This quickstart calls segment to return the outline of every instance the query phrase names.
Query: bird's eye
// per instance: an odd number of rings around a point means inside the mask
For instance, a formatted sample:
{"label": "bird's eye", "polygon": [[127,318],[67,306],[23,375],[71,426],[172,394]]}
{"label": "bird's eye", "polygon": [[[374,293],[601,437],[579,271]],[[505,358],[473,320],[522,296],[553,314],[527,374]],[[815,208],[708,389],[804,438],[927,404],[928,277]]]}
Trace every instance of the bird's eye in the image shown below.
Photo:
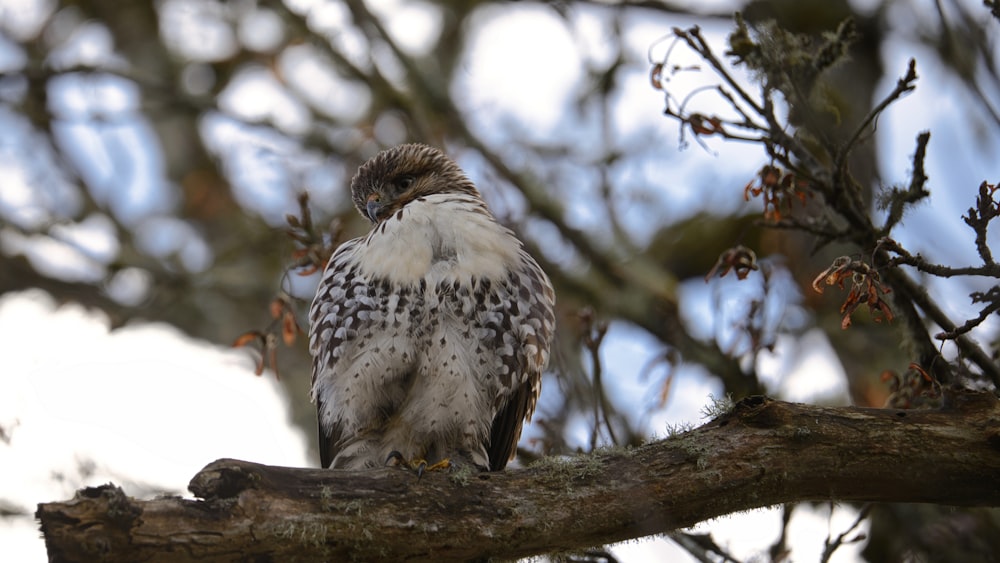
{"label": "bird's eye", "polygon": [[410,188],[413,184],[416,179],[412,176],[408,175],[404,175],[397,178],[395,183],[398,189],[402,191]]}

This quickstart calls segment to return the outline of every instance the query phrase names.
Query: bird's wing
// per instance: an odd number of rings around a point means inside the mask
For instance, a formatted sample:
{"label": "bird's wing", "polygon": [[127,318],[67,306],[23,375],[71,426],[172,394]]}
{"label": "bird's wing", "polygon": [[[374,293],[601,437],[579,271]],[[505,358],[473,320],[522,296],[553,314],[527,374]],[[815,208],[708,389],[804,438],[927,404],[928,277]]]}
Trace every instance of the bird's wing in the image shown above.
{"label": "bird's wing", "polygon": [[335,380],[343,374],[346,352],[366,324],[374,307],[374,303],[368,283],[360,276],[355,275],[357,271],[352,259],[358,246],[364,242],[359,238],[347,242],[340,246],[331,258],[320,283],[309,313],[310,323],[309,345],[313,359],[312,382],[312,397],[317,406],[320,442],[320,454],[322,467],[329,467],[338,452],[343,431],[342,424],[332,411],[326,401]]}
{"label": "bird's wing", "polygon": [[511,390],[495,416],[491,428],[488,452],[491,471],[503,469],[514,456],[524,421],[531,419],[540,391],[541,375],[547,363],[555,324],[554,313],[554,291],[547,277],[535,261],[522,249],[519,266],[510,278],[509,295],[504,301],[511,326],[517,338],[512,355],[502,357],[512,376],[511,381]]}

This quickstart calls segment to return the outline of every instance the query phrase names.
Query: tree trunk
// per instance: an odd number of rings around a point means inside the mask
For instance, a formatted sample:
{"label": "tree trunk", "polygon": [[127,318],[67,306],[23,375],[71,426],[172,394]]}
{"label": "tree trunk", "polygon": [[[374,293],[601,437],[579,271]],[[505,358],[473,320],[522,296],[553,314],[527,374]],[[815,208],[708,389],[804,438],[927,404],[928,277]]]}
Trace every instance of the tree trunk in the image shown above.
{"label": "tree trunk", "polygon": [[546,458],[526,468],[497,473],[431,472],[418,479],[414,473],[394,468],[362,472],[275,467],[234,460],[216,460],[192,478],[189,488],[200,500],[169,498],[134,500],[112,485],[83,489],[71,501],[39,504],[38,513],[51,561],[191,561],[468,560],[495,557],[508,559],[556,551],[574,550],[669,531],[733,512],[795,501],[881,501],[1000,506],[1000,408],[993,395],[948,391],[942,410],[900,410],[820,407],[774,401],[760,396],[742,400],[731,412],[696,429],[632,449],[610,449],[570,458]]}

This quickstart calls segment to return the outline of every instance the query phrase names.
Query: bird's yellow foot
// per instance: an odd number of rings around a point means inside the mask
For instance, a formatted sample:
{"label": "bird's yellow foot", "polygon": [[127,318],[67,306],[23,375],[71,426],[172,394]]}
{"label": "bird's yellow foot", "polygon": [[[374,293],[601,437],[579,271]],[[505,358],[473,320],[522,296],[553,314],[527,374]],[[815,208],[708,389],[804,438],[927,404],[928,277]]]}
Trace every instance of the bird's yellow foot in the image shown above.
{"label": "bird's yellow foot", "polygon": [[418,464],[416,468],[418,479],[422,476],[425,471],[441,471],[450,469],[452,466],[451,462],[447,457],[431,465],[427,465],[426,461],[422,460],[414,460],[418,462]]}
{"label": "bird's yellow foot", "polygon": [[389,453],[384,465],[401,466],[416,472],[419,479],[426,471],[440,471],[450,469],[452,466],[450,459],[446,458],[429,465],[425,460],[418,458],[408,460],[399,452],[394,450]]}

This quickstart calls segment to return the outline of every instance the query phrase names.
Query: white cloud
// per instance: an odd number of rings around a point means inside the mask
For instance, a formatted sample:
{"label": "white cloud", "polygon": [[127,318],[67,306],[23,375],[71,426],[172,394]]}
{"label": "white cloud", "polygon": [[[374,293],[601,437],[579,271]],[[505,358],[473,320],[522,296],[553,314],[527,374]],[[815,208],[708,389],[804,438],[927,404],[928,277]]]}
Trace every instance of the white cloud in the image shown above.
{"label": "white cloud", "polygon": [[475,18],[477,28],[473,34],[468,56],[462,65],[468,72],[458,80],[462,94],[456,97],[465,107],[465,113],[476,116],[486,127],[498,125],[498,120],[513,119],[532,131],[543,133],[555,127],[570,104],[582,72],[576,45],[563,24],[551,9],[544,6],[501,7],[482,8]]}
{"label": "white cloud", "polygon": [[[133,494],[147,487],[177,494],[184,493],[189,479],[206,464],[224,456],[287,466],[308,466],[305,435],[290,423],[287,400],[272,375],[254,376],[252,362],[240,352],[194,340],[163,324],[143,324],[109,332],[107,317],[75,305],[57,307],[49,296],[38,290],[0,298],[0,341],[18,344],[5,347],[4,368],[0,373],[0,422],[10,441],[0,445],[0,498],[31,514],[38,502],[65,500],[78,488],[114,481]],[[13,522],[0,528],[0,545],[24,547],[11,560],[38,560],[35,543],[24,539],[26,527]],[[27,527],[38,544],[35,525]]]}

